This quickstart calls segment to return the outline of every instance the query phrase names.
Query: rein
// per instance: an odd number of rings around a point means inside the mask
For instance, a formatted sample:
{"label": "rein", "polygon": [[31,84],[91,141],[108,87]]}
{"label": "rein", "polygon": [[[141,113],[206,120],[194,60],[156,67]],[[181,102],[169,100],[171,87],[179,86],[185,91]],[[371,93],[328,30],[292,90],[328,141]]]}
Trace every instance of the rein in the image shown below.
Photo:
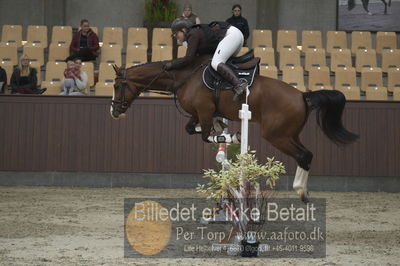
{"label": "rein", "polygon": [[[151,91],[160,94],[165,95],[170,93],[164,93],[159,91],[155,91],[150,88],[163,74],[167,74],[172,81],[172,86],[165,89],[166,91],[174,94],[174,99],[175,105],[179,112],[184,116],[188,118],[192,117],[183,113],[178,106],[177,101],[177,92],[190,78],[194,74],[200,69],[206,65],[202,63],[191,71],[189,74],[184,77],[182,81],[176,86],[174,86],[176,79],[175,75],[169,71],[163,70],[152,79],[140,92]],[[120,100],[112,100],[111,103],[114,109],[121,113],[123,113],[130,105],[125,98],[125,92],[126,86],[133,95],[135,94],[128,84],[126,77],[127,73],[127,69],[123,69],[121,74],[117,75],[117,79],[122,79],[121,83],[120,83],[118,88],[120,92],[121,98]],[[116,104],[121,104],[121,107],[116,106]]]}

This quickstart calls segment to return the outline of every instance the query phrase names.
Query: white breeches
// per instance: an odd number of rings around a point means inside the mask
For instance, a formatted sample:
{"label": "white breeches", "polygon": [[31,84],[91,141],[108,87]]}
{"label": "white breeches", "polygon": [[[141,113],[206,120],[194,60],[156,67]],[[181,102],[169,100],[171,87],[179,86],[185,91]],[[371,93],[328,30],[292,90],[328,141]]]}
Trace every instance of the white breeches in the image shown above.
{"label": "white breeches", "polygon": [[226,63],[227,60],[232,56],[238,53],[242,47],[244,42],[244,37],[241,31],[235,27],[234,26],[230,26],[230,27],[227,31],[225,37],[220,41],[214,54],[212,60],[211,64],[213,69],[217,71],[217,66],[221,63]]}

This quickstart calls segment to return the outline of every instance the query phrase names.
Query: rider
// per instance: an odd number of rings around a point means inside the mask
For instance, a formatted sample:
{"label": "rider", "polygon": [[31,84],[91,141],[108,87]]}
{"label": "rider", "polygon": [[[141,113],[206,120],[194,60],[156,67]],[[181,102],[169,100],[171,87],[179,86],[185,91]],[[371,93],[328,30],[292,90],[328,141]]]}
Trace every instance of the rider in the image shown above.
{"label": "rider", "polygon": [[243,35],[240,30],[226,22],[213,22],[207,25],[207,24],[192,25],[190,21],[186,19],[178,18],[172,24],[171,29],[175,37],[182,43],[186,41],[187,43],[187,51],[184,57],[169,62],[165,64],[164,69],[169,70],[176,69],[185,67],[193,61],[198,54],[214,54],[212,59],[211,66],[215,70],[224,78],[232,84],[235,92],[234,100],[237,100],[238,96],[245,92],[248,85],[247,81],[238,79],[232,70],[225,63],[231,56],[237,54],[243,45],[244,39]]}

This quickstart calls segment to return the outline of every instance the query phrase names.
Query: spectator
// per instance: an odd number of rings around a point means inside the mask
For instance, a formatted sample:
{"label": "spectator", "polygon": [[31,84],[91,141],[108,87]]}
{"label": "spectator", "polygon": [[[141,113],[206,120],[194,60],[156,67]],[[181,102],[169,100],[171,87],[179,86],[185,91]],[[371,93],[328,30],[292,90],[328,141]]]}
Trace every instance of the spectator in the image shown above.
{"label": "spectator", "polygon": [[30,60],[27,55],[21,55],[19,66],[15,68],[12,74],[11,79],[11,90],[12,94],[18,93],[23,94],[42,94],[47,89],[37,89],[37,73],[36,69],[29,66]]}
{"label": "spectator", "polygon": [[99,40],[97,35],[91,29],[88,20],[84,19],[80,23],[81,30],[80,30],[74,34],[70,46],[70,56],[66,60],[66,61],[70,60],[74,60],[75,58],[79,58],[83,61],[89,61],[96,60],[96,58],[99,54]]}
{"label": "spectator", "polygon": [[235,4],[232,8],[232,14],[234,15],[225,21],[227,22],[239,29],[243,34],[244,38],[244,46],[247,46],[247,40],[249,36],[249,28],[247,20],[243,17],[241,15],[241,11],[242,9],[240,5],[239,4]]}
{"label": "spectator", "polygon": [[4,90],[7,83],[7,75],[4,69],[0,66],[0,93],[4,93]]}
{"label": "spectator", "polygon": [[190,3],[186,3],[183,8],[183,13],[181,17],[179,17],[183,19],[187,19],[193,24],[191,25],[199,24],[201,23],[199,17],[195,14],[192,11],[192,5]]}
{"label": "spectator", "polygon": [[85,95],[84,91],[87,85],[88,81],[88,77],[86,72],[81,70],[82,61],[78,58],[77,58],[73,61],[68,61],[67,66],[67,68],[64,72],[64,78],[61,83],[61,87],[63,91],[60,95],[81,95],[79,96]]}

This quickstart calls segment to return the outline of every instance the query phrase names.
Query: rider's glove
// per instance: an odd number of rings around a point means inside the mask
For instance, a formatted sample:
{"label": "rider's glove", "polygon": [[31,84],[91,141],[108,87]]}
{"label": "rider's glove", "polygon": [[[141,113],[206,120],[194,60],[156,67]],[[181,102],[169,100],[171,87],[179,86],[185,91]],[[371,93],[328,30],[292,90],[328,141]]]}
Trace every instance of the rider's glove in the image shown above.
{"label": "rider's glove", "polygon": [[168,62],[164,64],[163,67],[164,70],[171,70],[172,68],[172,63],[170,62]]}

